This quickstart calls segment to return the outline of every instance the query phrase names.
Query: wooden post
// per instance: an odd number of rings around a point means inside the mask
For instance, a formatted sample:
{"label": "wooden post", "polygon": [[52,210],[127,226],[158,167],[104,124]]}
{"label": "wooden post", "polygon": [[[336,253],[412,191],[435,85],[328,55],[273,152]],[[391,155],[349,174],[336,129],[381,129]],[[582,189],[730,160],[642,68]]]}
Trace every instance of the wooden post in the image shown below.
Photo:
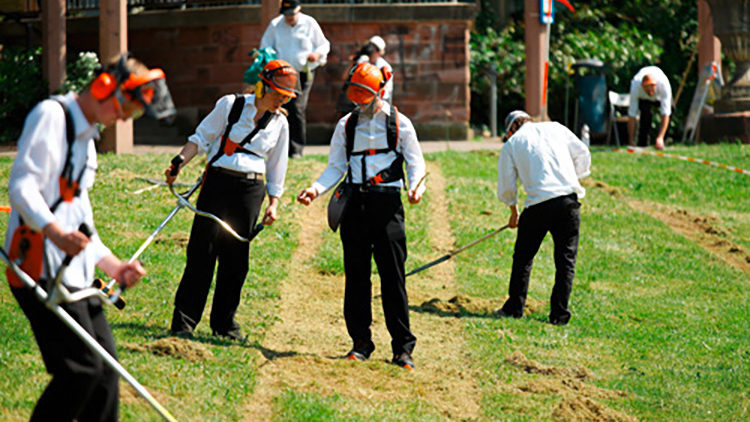
{"label": "wooden post", "polygon": [[714,35],[713,28],[713,21],[710,8],[706,0],[698,0],[698,25],[699,35],[698,58],[698,75],[705,65],[713,61],[721,64],[721,44],[718,38]]}
{"label": "wooden post", "polygon": [[525,106],[525,111],[533,117],[541,120],[542,106],[543,75],[544,59],[545,37],[545,30],[539,19],[539,0],[525,0],[524,5],[525,41],[526,56],[525,60],[526,74],[524,87],[526,95]]}
{"label": "wooden post", "polygon": [[[99,34],[100,60],[105,65],[127,50],[127,15],[126,0],[100,0]],[[117,154],[133,152],[133,124],[131,119],[124,122],[119,120],[113,125],[105,130],[102,135],[102,142],[100,150],[104,152],[113,152]]]}
{"label": "wooden post", "polygon": [[43,76],[48,82],[49,93],[52,93],[60,87],[66,76],[66,19],[66,0],[50,0],[45,3],[41,11],[42,15],[42,60]]}
{"label": "wooden post", "polygon": [[261,21],[260,23],[261,31],[265,32],[265,31],[269,24],[272,19],[279,15],[279,11],[281,6],[281,0],[262,0],[261,11]]}

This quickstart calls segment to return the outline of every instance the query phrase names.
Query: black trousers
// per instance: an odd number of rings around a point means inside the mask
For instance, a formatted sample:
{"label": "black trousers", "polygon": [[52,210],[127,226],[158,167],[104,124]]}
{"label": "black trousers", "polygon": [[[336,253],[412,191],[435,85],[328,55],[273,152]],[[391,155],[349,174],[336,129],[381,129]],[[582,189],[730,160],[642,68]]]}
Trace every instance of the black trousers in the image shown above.
{"label": "black trousers", "polygon": [[300,72],[299,77],[299,89],[302,93],[284,105],[284,107],[288,112],[289,134],[289,156],[296,154],[302,154],[306,141],[306,111],[310,93],[313,84],[314,76],[314,70],[308,73],[304,72]]}
{"label": "black trousers", "polygon": [[[12,292],[29,321],[48,373],[52,374],[52,378],[38,401],[31,416],[30,421],[118,421],[119,385],[119,375],[106,365],[101,357],[96,354],[35,297],[33,290],[24,288],[11,288]],[[116,349],[113,337],[101,305],[97,299],[90,299],[60,306],[109,353],[116,358]]]}
{"label": "black trousers", "polygon": [[570,194],[545,201],[526,208],[520,215],[509,287],[509,298],[501,309],[508,315],[521,317],[527,295],[530,275],[534,258],[547,232],[552,234],[554,245],[555,281],[550,300],[550,322],[567,323],[571,316],[568,306],[569,299],[572,288],[579,236],[580,214],[580,205],[575,194]]}
{"label": "black trousers", "polygon": [[405,284],[405,274],[404,265],[407,255],[403,208],[398,191],[362,193],[355,189],[341,222],[340,231],[344,254],[345,282],[344,315],[348,332],[355,344],[372,344],[370,327],[372,323],[371,298],[372,294],[371,275],[371,261],[374,256],[381,280],[382,303],[385,317],[386,326],[391,336],[391,346],[394,354],[405,352],[411,354],[416,344],[416,338],[410,330],[408,300]]}
{"label": "black trousers", "polygon": [[[240,299],[240,293],[248,271],[249,244],[236,239],[211,219],[196,215],[194,219],[187,250],[186,266],[175,299],[175,307],[171,327],[172,332],[193,331],[200,321],[204,310],[217,261],[216,283],[210,319],[210,325],[213,331],[222,335],[239,327],[234,318]],[[226,222],[241,236],[247,237],[258,218],[265,193],[265,185],[262,181],[250,180],[209,169],[206,179],[197,202],[197,209],[214,214]]]}
{"label": "black trousers", "polygon": [[[659,101],[653,101],[644,99],[640,99],[639,104],[640,118],[638,128],[638,138],[637,145],[641,147],[647,147],[651,142],[652,123],[653,109],[655,108],[659,109],[660,105]],[[666,132],[665,137],[666,139]]]}

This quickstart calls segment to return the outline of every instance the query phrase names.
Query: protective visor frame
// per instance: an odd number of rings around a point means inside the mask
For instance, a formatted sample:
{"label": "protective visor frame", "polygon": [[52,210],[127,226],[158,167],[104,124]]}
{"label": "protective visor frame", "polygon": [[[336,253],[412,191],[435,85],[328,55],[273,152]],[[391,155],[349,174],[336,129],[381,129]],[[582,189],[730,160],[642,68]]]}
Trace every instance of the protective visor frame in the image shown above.
{"label": "protective visor frame", "polygon": [[[347,98],[356,104],[361,104],[363,105],[371,103],[375,98],[379,96],[379,93],[368,86],[360,83],[349,81],[347,84]],[[363,89],[369,92],[373,95],[373,98],[366,102],[358,102],[349,97],[349,89],[352,85]]]}
{"label": "protective visor frame", "polygon": [[175,115],[176,111],[166,83],[165,75],[162,69],[155,68],[141,74],[130,73],[127,78],[115,92],[115,97],[123,114],[134,119],[141,117],[144,113],[156,119],[169,119]]}

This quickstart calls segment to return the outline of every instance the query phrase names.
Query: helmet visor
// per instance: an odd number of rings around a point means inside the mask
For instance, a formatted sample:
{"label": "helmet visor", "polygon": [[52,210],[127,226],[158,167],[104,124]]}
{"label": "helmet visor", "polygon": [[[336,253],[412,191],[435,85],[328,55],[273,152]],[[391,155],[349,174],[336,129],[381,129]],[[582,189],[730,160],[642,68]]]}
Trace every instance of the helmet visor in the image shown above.
{"label": "helmet visor", "polygon": [[265,82],[275,91],[290,98],[296,98],[298,93],[297,89],[297,83],[298,81],[296,72],[289,72],[275,71],[271,74],[270,79],[265,79]]}
{"label": "helmet visor", "polygon": [[373,100],[377,94],[373,89],[363,84],[358,83],[354,82],[349,82],[347,89],[347,98],[351,101],[357,104],[367,104],[373,101]]}
{"label": "helmet visor", "polygon": [[[129,116],[134,116],[137,112],[137,108],[144,109],[138,116],[142,115],[144,110],[148,116],[158,120],[165,120],[169,122],[173,119],[176,114],[176,110],[166,83],[164,72],[160,69],[153,69],[143,74],[137,75],[131,73],[128,79],[122,84],[121,88],[117,93],[117,98],[120,103],[123,113]],[[135,114],[127,113],[130,111]]]}

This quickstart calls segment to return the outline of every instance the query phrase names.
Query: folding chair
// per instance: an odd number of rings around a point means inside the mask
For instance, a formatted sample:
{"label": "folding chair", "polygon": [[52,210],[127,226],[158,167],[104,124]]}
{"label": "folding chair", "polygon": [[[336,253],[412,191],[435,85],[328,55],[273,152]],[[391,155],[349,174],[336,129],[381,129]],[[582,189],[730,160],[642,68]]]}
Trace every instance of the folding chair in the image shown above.
{"label": "folding chair", "polygon": [[628,108],[630,104],[630,94],[620,94],[613,91],[608,91],[608,95],[610,106],[610,123],[609,121],[610,128],[607,135],[607,144],[610,145],[611,135],[614,130],[616,145],[620,147],[621,143],[619,137],[619,132],[617,128],[617,122],[623,122],[627,123],[629,119],[627,115],[623,116],[616,116],[616,107]]}

